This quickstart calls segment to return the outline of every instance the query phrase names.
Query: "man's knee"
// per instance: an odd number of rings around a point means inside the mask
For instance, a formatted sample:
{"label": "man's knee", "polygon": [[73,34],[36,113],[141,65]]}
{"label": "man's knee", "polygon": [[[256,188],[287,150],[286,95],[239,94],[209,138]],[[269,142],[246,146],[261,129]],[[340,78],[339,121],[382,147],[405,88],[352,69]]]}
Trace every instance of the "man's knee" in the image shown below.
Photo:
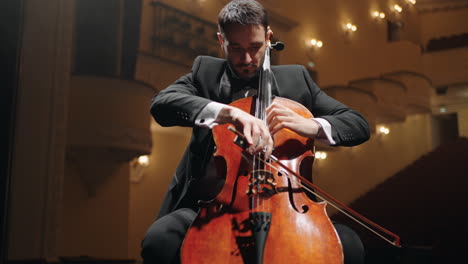
{"label": "man's knee", "polygon": [[157,263],[155,261],[169,258],[170,262],[170,254],[166,256],[167,251],[161,249],[166,245],[170,244],[171,240],[169,236],[160,228],[156,221],[148,230],[141,244],[142,249],[140,254],[145,261],[145,263]]}
{"label": "man's knee", "polygon": [[187,230],[196,216],[196,212],[190,209],[184,208],[173,212],[172,213],[162,217],[153,223],[148,230],[142,242],[142,249],[141,254],[145,264],[154,263],[172,263],[178,256],[178,252]]}
{"label": "man's knee", "polygon": [[340,224],[334,224],[336,230],[340,238],[343,247],[344,259],[344,264],[360,264],[364,263],[365,254],[364,247],[360,238],[356,232],[350,228],[344,225]]}

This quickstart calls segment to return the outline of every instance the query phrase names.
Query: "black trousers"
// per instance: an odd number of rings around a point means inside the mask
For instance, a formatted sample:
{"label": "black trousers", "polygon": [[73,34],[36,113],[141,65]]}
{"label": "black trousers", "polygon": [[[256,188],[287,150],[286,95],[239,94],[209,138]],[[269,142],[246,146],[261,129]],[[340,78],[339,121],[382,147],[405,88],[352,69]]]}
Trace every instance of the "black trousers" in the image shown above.
{"label": "black trousers", "polygon": [[[196,212],[188,208],[182,208],[167,215],[159,219],[152,224],[148,230],[142,243],[142,250],[141,254],[145,264],[175,264],[179,263],[179,251],[186,232],[196,216]],[[358,235],[353,230],[346,226],[339,224],[334,224],[337,232],[342,244],[344,253],[344,264],[360,264],[364,263],[364,247]]]}

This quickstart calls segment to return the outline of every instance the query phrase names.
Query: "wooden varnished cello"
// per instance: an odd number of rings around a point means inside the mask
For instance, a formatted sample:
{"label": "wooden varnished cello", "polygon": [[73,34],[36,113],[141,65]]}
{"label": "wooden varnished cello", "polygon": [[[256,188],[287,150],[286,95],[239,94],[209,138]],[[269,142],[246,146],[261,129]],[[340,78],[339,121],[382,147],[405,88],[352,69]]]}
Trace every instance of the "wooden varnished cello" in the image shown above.
{"label": "wooden varnished cello", "polygon": [[[315,203],[305,193],[305,188],[322,198],[328,196],[310,182],[314,157],[314,143],[312,139],[303,137],[287,129],[280,130],[274,136],[274,150],[269,160],[265,160],[263,154],[251,155],[245,150],[248,146],[244,136],[229,124],[213,127],[213,136],[216,146],[215,158],[218,174],[225,175],[225,183],[219,194],[212,201],[201,201],[198,215],[186,235],[181,250],[181,262],[193,264],[200,263],[246,263],[257,264],[266,263],[270,264],[281,263],[343,263],[343,254],[340,240],[325,210],[325,202]],[[270,52],[271,46],[268,42],[262,69],[259,88],[257,96],[237,100],[230,105],[245,111],[266,122],[266,109],[273,102],[287,107],[306,118],[313,118],[309,110],[300,104],[291,100],[277,97],[273,98],[271,93],[272,77],[270,66]]]}

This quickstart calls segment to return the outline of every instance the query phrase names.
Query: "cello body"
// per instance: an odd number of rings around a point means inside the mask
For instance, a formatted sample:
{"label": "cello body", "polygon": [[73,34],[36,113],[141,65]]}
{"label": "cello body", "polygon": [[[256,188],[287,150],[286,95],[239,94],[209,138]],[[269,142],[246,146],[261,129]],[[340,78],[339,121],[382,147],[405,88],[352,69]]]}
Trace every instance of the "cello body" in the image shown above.
{"label": "cello body", "polygon": [[[304,192],[303,188],[295,181],[291,180],[292,175],[276,166],[273,161],[259,168],[250,162],[248,153],[244,152],[242,139],[228,130],[228,124],[213,127],[213,136],[216,146],[215,160],[218,174],[225,175],[225,183],[221,191],[212,201],[200,201],[200,210],[197,217],[188,231],[181,249],[181,262],[193,264],[204,263],[244,263],[255,264],[266,263],[270,264],[281,263],[343,263],[343,255],[341,243],[334,227],[325,211],[325,202],[317,203],[311,200]],[[274,156],[291,169],[307,179],[311,179],[314,156],[312,139],[302,137],[287,129],[283,129],[274,135]],[[313,117],[307,108],[291,100],[277,97],[272,101],[286,106],[306,118]],[[230,104],[251,114],[257,102],[251,96],[234,102]]]}

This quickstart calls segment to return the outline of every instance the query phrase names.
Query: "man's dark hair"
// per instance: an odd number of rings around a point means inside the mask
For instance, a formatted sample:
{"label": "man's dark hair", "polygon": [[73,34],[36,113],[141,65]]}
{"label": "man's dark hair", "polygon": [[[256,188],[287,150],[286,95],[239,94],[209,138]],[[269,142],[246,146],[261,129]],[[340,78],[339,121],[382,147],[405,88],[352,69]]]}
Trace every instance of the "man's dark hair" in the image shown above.
{"label": "man's dark hair", "polygon": [[262,25],[266,32],[268,27],[268,23],[267,14],[266,10],[261,4],[254,0],[233,0],[226,5],[220,12],[218,16],[218,27],[219,31],[224,37],[226,30],[231,24],[250,25]]}

